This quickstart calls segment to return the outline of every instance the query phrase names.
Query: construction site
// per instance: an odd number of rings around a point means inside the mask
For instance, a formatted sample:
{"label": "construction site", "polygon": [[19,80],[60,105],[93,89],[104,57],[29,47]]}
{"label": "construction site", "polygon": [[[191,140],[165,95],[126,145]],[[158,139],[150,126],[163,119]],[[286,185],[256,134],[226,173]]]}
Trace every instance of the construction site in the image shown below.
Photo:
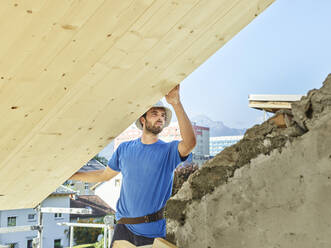
{"label": "construction site", "polygon": [[[114,1],[62,0],[58,1],[44,0],[13,1],[1,0],[0,5],[0,30],[3,35],[0,40],[0,111],[3,117],[0,126],[0,172],[3,178],[0,184],[0,247],[13,248],[44,248],[73,247],[73,219],[63,218],[62,214],[92,215],[93,210],[85,208],[73,208],[69,201],[74,192],[60,186],[143,114],[248,25],[265,10],[272,7],[274,0],[189,0],[181,1],[155,0]],[[165,209],[167,235],[163,238],[156,238],[153,244],[140,247],[167,248],[254,248],[258,247],[331,248],[331,134],[331,74],[328,74],[320,89],[312,89],[285,109],[276,109],[273,116],[261,123],[247,129],[242,139],[235,144],[226,148],[190,175],[175,195],[168,200]],[[48,221],[46,213],[52,214],[67,227],[65,244],[57,238],[52,244],[42,240],[47,228],[42,226]],[[2,211],[13,211],[19,209],[35,209],[37,216],[28,215],[36,223],[28,226],[19,224],[14,215],[7,217]],[[114,218],[105,218],[103,224],[93,224],[89,227],[102,228],[103,236],[103,247],[110,247]],[[15,238],[15,232],[31,231],[30,238],[23,246],[7,241]],[[113,248],[138,247],[126,241],[116,241]],[[53,197],[63,197],[67,208],[60,207],[52,202]],[[41,204],[47,199],[51,207]]]}

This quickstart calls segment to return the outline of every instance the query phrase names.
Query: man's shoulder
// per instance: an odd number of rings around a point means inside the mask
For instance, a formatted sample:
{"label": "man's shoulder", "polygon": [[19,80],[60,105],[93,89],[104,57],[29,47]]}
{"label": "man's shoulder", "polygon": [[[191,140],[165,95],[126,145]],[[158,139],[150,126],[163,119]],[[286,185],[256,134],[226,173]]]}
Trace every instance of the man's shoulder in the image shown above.
{"label": "man's shoulder", "polygon": [[165,141],[161,139],[159,139],[160,144],[169,145],[176,144],[180,142],[179,140]]}
{"label": "man's shoulder", "polygon": [[158,144],[159,144],[161,148],[162,146],[162,150],[163,148],[166,149],[174,149],[178,147],[178,143],[181,142],[177,140],[169,141],[164,141],[160,139]]}
{"label": "man's shoulder", "polygon": [[138,139],[134,139],[134,140],[125,141],[123,142],[118,146],[119,148],[131,146],[137,143]]}

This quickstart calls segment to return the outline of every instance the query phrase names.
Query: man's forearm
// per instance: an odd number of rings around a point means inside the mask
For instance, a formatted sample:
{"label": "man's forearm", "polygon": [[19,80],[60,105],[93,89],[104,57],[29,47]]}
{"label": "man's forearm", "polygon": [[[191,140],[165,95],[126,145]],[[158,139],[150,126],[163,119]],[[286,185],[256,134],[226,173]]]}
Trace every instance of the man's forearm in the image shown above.
{"label": "man's forearm", "polygon": [[179,126],[182,139],[178,146],[178,150],[181,156],[187,156],[194,148],[196,144],[196,137],[191,123],[181,103],[180,98],[179,91],[180,87],[181,86],[177,85],[165,96],[168,103],[172,105],[176,114]]}
{"label": "man's forearm", "polygon": [[98,170],[94,171],[82,172],[77,172],[69,179],[72,180],[76,180],[80,181],[93,183],[98,182],[102,182],[108,180],[105,178],[104,171],[105,170]]}
{"label": "man's forearm", "polygon": [[192,150],[195,146],[196,142],[196,138],[191,122],[188,117],[180,101],[177,102],[172,105],[176,114],[179,126],[182,139],[184,144],[187,148]]}

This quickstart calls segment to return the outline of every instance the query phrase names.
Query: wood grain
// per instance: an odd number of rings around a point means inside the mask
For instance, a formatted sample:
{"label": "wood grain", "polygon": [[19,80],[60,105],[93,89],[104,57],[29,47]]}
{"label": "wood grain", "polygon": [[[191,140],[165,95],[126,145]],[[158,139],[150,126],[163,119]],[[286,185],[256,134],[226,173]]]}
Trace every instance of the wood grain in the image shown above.
{"label": "wood grain", "polygon": [[273,0],[186,0],[179,1],[155,0],[126,0],[122,1],[98,0],[94,1],[84,0],[42,0],[16,1],[2,0],[0,4],[0,30],[1,34],[0,47],[0,111],[2,118],[0,125],[0,172],[4,179],[0,184],[0,209],[33,208],[44,199],[151,106],[191,73],[273,2]]}

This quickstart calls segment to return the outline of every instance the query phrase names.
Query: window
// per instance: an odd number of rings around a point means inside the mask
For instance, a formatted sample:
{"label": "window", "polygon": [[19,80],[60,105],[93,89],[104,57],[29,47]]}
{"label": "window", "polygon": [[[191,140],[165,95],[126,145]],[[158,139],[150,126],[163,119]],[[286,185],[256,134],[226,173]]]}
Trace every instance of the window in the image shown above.
{"label": "window", "polygon": [[55,213],[54,215],[55,219],[59,219],[62,218],[62,213]]}
{"label": "window", "polygon": [[28,221],[35,221],[36,219],[36,214],[28,214]]}
{"label": "window", "polygon": [[7,227],[8,225],[8,227],[15,226],[16,226],[16,217],[8,217]]}
{"label": "window", "polygon": [[85,183],[84,187],[86,191],[87,190],[89,189],[89,183]]}
{"label": "window", "polygon": [[32,243],[33,245],[33,240],[31,239],[29,240],[27,240],[27,248],[33,248]]}
{"label": "window", "polygon": [[54,248],[61,248],[62,247],[61,244],[61,239],[57,239],[55,240],[54,241]]}

